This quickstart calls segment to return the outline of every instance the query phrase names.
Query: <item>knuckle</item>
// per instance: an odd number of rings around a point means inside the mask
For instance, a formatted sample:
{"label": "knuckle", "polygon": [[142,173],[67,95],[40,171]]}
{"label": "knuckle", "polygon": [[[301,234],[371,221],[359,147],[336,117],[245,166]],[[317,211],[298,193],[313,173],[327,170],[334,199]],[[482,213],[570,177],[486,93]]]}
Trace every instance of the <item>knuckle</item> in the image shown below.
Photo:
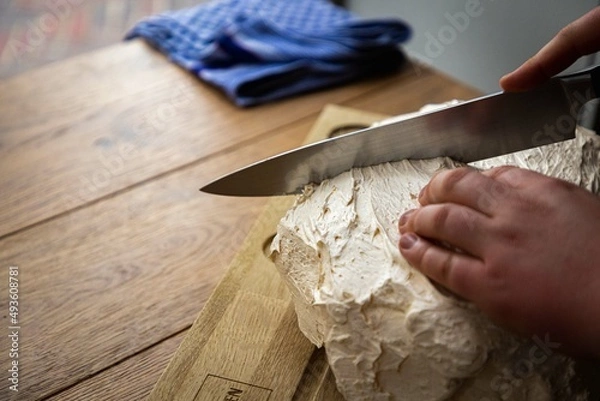
{"label": "knuckle", "polygon": [[450,217],[450,210],[449,205],[442,205],[434,210],[432,214],[432,225],[434,231],[439,232],[443,230],[448,224]]}
{"label": "knuckle", "polygon": [[444,174],[437,175],[438,183],[438,187],[441,193],[452,193],[455,189],[464,179],[468,175],[474,172],[471,168],[464,167],[445,171]]}
{"label": "knuckle", "polygon": [[499,254],[489,256],[487,263],[482,266],[482,277],[485,281],[490,292],[496,294],[503,294],[507,289],[507,262],[510,262],[510,257],[504,254],[497,253]]}
{"label": "knuckle", "polygon": [[[531,191],[519,194],[511,199],[511,209],[507,211],[509,218],[508,220],[519,223],[527,219],[531,221],[535,219],[543,218],[545,216],[550,216],[553,211],[553,204],[557,203],[558,196],[548,197],[541,197],[538,195],[547,189],[541,189],[531,188]],[[500,226],[500,231],[513,230],[517,230],[521,228],[520,224],[514,224],[509,227]]]}
{"label": "knuckle", "polygon": [[[496,242],[507,246],[514,249],[515,248],[522,244],[524,239],[522,234],[517,227],[511,226],[500,226],[496,232]],[[493,268],[490,272],[494,272]]]}
{"label": "knuckle", "polygon": [[577,24],[572,23],[565,26],[557,33],[556,38],[570,46],[574,48],[577,43]]}
{"label": "knuckle", "polygon": [[552,179],[548,178],[543,180],[543,184],[547,187],[547,191],[555,195],[561,194],[565,194],[569,197],[572,192],[579,190],[581,188],[574,184],[564,180],[560,179]]}
{"label": "knuckle", "polygon": [[453,254],[445,251],[444,256],[440,257],[439,252],[435,247],[430,247],[424,251],[421,257],[421,262],[427,275],[442,284],[447,283],[451,271],[454,258]]}
{"label": "knuckle", "polygon": [[472,232],[476,227],[477,220],[475,216],[466,209],[462,208],[460,211],[459,229],[455,232],[459,233],[468,232]]}
{"label": "knuckle", "polygon": [[442,260],[439,270],[440,277],[443,283],[451,283],[451,276],[453,264],[455,260],[455,256],[452,252],[447,252]]}
{"label": "knuckle", "polygon": [[419,258],[420,259],[420,263],[423,268],[424,272],[429,276],[438,276],[433,274],[437,270],[437,266],[435,264],[435,259],[432,248],[428,247],[427,249],[424,249]]}
{"label": "knuckle", "polygon": [[[469,270],[456,268],[456,266],[454,266],[449,269],[449,272],[447,278],[448,287],[452,288],[455,292],[469,298],[473,295],[472,286],[473,288],[473,282],[472,277],[469,276]],[[458,263],[458,261],[453,261],[450,263]]]}
{"label": "knuckle", "polygon": [[484,284],[484,288],[481,295],[478,300],[480,307],[492,315],[497,319],[502,317],[514,315],[514,302],[512,293],[507,282],[506,273],[505,269],[499,268],[492,266],[486,265],[481,267],[483,270],[481,278]]}
{"label": "knuckle", "polygon": [[518,188],[522,187],[525,180],[531,172],[530,170],[525,170],[515,166],[501,166],[492,169],[485,172],[485,175],[492,179],[492,182],[488,190],[497,195],[506,195]]}
{"label": "knuckle", "polygon": [[492,178],[496,179],[504,176],[508,174],[512,174],[520,170],[518,167],[505,165],[503,166],[495,167],[490,169],[487,174],[490,178]]}
{"label": "knuckle", "polygon": [[[580,41],[581,32],[580,27],[577,21],[569,24],[561,29],[556,36],[557,41],[562,44],[571,57],[580,57],[586,54],[580,46],[581,40]],[[552,75],[549,73],[545,74],[550,77]]]}

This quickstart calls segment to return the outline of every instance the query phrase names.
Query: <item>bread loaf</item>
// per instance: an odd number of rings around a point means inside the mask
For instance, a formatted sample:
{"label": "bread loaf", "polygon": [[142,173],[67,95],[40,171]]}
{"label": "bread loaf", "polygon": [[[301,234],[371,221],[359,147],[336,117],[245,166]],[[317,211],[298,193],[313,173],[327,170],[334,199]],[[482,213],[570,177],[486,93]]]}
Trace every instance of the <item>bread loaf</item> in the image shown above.
{"label": "bread loaf", "polygon": [[[495,325],[471,304],[440,289],[403,259],[398,249],[398,218],[404,211],[418,207],[417,194],[436,171],[462,165],[447,158],[404,161],[351,170],[318,185],[308,185],[293,207],[281,221],[272,244],[272,258],[292,293],[300,329],[317,346],[324,346],[339,389],[348,401],[426,401],[447,400],[490,401],[513,400],[592,400],[590,390],[578,371],[584,368],[574,360],[559,353],[553,340],[547,337],[520,338]],[[508,164],[530,169],[573,182],[592,191],[598,191],[600,179],[599,139],[589,135],[579,135],[576,139],[475,163],[475,167],[484,168]]]}

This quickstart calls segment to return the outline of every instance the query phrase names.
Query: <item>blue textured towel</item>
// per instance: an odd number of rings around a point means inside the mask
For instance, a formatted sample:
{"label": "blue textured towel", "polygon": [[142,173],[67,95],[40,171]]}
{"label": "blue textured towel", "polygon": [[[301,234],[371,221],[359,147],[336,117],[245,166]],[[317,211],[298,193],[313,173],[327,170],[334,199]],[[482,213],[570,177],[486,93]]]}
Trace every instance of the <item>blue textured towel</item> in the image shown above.
{"label": "blue textured towel", "polygon": [[361,77],[393,71],[405,60],[397,45],[410,37],[410,29],[405,23],[394,19],[376,20],[360,20],[348,11],[325,0],[220,0],[183,10],[169,12],[142,20],[126,35],[126,39],[141,37],[167,55],[174,62],[220,88],[239,106],[249,106],[328,86],[336,85]]}

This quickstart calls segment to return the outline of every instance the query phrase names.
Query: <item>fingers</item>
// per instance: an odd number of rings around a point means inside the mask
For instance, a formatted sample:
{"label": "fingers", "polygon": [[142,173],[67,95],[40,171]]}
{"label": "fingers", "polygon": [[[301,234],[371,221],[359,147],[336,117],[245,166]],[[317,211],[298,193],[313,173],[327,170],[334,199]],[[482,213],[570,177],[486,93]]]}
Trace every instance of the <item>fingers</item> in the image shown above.
{"label": "fingers", "polygon": [[[405,213],[399,220],[400,240],[400,251],[409,263],[437,282],[466,299],[475,300],[485,296],[485,267],[484,262],[487,250],[494,246],[496,228],[493,224],[494,215],[502,215],[502,206],[519,197],[517,188],[528,185],[530,180],[530,172],[516,167],[504,166],[481,172],[471,168],[461,168],[443,171],[435,175],[421,192],[418,199],[422,207]],[[459,249],[451,249],[437,244],[444,243]]]}
{"label": "fingers", "polygon": [[535,55],[516,70],[500,79],[500,86],[507,91],[520,91],[533,89],[568,67],[580,57],[600,51],[600,7],[596,7],[582,17],[563,28],[554,38]]}
{"label": "fingers", "polygon": [[447,243],[464,251],[471,255],[481,258],[485,247],[489,245],[489,237],[486,233],[490,231],[489,217],[465,206],[445,203],[425,206],[408,212],[402,215],[399,221],[399,230],[401,234],[413,232],[421,237],[428,238]]}
{"label": "fingers", "polygon": [[499,202],[503,201],[511,191],[510,180],[500,178],[507,175],[510,169],[517,169],[513,167],[503,167],[496,169],[492,169],[484,174],[472,168],[461,168],[442,171],[434,176],[421,192],[419,196],[419,202],[423,205],[427,205],[439,203],[454,203],[468,207],[491,217]]}
{"label": "fingers", "polygon": [[485,282],[483,278],[483,264],[480,260],[468,255],[451,251],[435,245],[411,232],[402,235],[399,243],[401,253],[410,264],[435,281],[460,296],[468,300],[476,299],[482,293]]}

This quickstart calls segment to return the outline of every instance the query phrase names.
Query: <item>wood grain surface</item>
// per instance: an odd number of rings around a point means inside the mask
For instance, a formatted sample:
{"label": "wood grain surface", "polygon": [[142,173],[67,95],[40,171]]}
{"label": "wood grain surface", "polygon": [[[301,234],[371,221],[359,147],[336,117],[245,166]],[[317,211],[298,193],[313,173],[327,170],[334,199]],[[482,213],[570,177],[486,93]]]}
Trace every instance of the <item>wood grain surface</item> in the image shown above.
{"label": "wood grain surface", "polygon": [[[8,266],[20,267],[20,381],[18,394],[0,386],[0,400],[77,399],[145,399],[176,348],[215,288],[266,202],[265,198],[234,198],[211,196],[197,192],[200,185],[235,168],[300,144],[326,104],[333,103],[388,114],[414,111],[425,103],[473,97],[476,92],[426,69],[408,69],[392,76],[348,85],[250,109],[236,109],[219,92],[193,78],[142,43],[135,42],[118,45],[23,74],[0,83],[0,289],[0,310],[7,311]],[[9,362],[6,351],[10,345],[6,332],[0,336],[0,364],[5,373]],[[2,312],[2,327],[9,327],[7,313]]]}
{"label": "wood grain surface", "polygon": [[81,381],[53,396],[46,398],[51,401],[113,400],[146,400],[149,396],[152,389],[188,331],[184,330],[153,345],[90,377]]}
{"label": "wood grain surface", "polygon": [[[218,92],[187,74],[138,42],[133,42],[70,60],[67,68],[58,63],[0,84],[0,130],[2,137],[3,156],[0,160],[0,193],[11,194],[0,199],[0,236],[75,208],[171,170],[179,168],[282,128],[291,122],[318,113],[326,103],[343,103],[378,88],[394,86],[402,80],[402,74],[375,81],[367,81],[250,109],[238,110]],[[50,76],[56,77],[52,85],[44,85],[42,81]],[[43,165],[44,174],[39,173]]]}
{"label": "wood grain surface", "polygon": [[[242,398],[258,401],[278,400],[283,401],[319,399],[326,390],[329,395],[328,401],[341,400],[323,357],[312,358],[317,351],[299,330],[289,292],[272,263],[267,257],[268,246],[280,219],[293,203],[293,197],[273,197],[258,218],[240,250],[230,265],[226,275],[217,287],[152,393],[150,400],[176,399],[183,401],[208,401],[217,399]],[[367,126],[387,116],[328,105],[320,116],[304,143],[327,138],[341,126]]]}

